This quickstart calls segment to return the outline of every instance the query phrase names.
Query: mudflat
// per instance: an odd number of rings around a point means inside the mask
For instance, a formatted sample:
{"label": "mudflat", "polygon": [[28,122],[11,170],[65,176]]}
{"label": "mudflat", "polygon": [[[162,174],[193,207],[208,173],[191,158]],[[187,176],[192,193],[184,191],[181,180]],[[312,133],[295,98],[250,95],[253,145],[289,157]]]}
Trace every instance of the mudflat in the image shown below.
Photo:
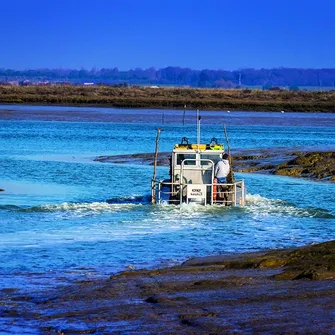
{"label": "mudflat", "polygon": [[227,256],[223,255],[192,259],[178,266],[160,269],[142,270],[130,269],[104,280],[92,281],[81,281],[69,286],[41,292],[31,292],[23,295],[9,288],[1,291],[0,308],[1,314],[12,328],[25,322],[43,334],[212,334],[252,334],[267,333],[282,334],[313,333],[331,334],[335,332],[335,240],[324,243],[286,250],[272,250],[265,252]]}

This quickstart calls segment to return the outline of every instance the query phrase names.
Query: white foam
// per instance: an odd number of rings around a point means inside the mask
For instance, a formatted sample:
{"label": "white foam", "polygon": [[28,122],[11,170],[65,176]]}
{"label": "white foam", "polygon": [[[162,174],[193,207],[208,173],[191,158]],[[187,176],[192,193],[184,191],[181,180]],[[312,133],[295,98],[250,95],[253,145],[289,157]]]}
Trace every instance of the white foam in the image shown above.
{"label": "white foam", "polygon": [[269,199],[258,194],[247,194],[246,197],[246,202],[248,205],[253,204],[268,204],[276,202],[282,202],[282,201],[278,199],[274,200],[273,199]]}
{"label": "white foam", "polygon": [[48,204],[39,206],[34,208],[34,210],[46,211],[55,212],[59,211],[66,212],[64,211],[86,212],[111,212],[123,210],[127,210],[131,207],[139,206],[134,204],[110,204],[106,202],[79,203],[70,203],[66,202],[59,204]]}
{"label": "white foam", "polygon": [[312,208],[300,208],[295,205],[279,199],[269,199],[258,194],[246,194],[246,202],[247,206],[245,208],[256,216],[265,216],[269,215],[286,216],[311,217],[323,216],[328,214],[324,210]]}

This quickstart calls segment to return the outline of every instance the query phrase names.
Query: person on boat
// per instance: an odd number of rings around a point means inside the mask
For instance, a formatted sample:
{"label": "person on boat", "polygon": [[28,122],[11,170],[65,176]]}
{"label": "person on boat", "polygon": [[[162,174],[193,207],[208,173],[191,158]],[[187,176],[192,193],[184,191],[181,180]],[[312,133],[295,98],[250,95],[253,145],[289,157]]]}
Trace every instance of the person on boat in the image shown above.
{"label": "person on boat", "polygon": [[[230,169],[229,158],[228,154],[224,154],[221,156],[221,160],[216,163],[214,173],[214,184],[221,184],[225,184],[227,181],[227,177],[229,173]],[[223,201],[226,206],[228,205],[228,199],[227,186],[225,186],[221,185],[216,187],[215,185],[214,185],[213,190],[213,197],[214,201],[218,200],[219,202]]]}
{"label": "person on boat", "polygon": [[217,162],[215,166],[214,175],[217,180],[217,183],[222,184],[222,183],[226,183],[227,180],[226,179],[229,173],[230,169],[229,158],[228,154],[224,154],[221,156],[221,160]]}

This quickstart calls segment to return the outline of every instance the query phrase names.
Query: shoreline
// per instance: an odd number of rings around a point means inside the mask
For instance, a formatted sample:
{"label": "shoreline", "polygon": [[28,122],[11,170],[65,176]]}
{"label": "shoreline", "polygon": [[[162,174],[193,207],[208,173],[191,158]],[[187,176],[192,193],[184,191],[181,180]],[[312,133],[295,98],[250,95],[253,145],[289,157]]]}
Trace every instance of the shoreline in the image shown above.
{"label": "shoreline", "polygon": [[129,270],[113,275],[109,279],[80,281],[68,286],[21,295],[9,288],[1,292],[1,304],[2,314],[11,326],[20,325],[24,319],[29,326],[46,334],[125,333],[169,334],[173,333],[194,334],[217,334],[274,333],[292,333],[321,332],[330,333],[334,331],[335,285],[335,240],[301,247],[227,256],[211,256],[191,259],[180,265],[152,270]]}
{"label": "shoreline", "polygon": [[0,86],[0,104],[39,104],[76,106],[93,106],[122,108],[175,109],[182,110],[186,104],[188,110],[230,110],[263,111],[321,112],[335,113],[335,92],[287,91],[268,91],[241,89],[237,90],[221,89],[175,88],[128,87],[96,86],[89,87],[77,86]]}
{"label": "shoreline", "polygon": [[[32,106],[53,107],[62,107],[95,108],[111,108],[129,110],[135,109],[142,110],[153,110],[158,109],[163,111],[168,110],[182,111],[184,110],[183,106],[171,106],[166,104],[161,105],[159,104],[155,105],[145,104],[133,104],[105,103],[101,102],[89,103],[64,102],[60,103],[48,102],[32,102],[23,100],[19,102],[16,101],[12,102],[0,101],[0,105],[7,106],[5,105],[12,106],[12,105],[19,106],[27,106],[34,107]],[[334,114],[335,110],[333,107],[325,108],[323,107],[315,110],[308,107],[308,106],[304,109],[300,107],[295,109],[286,109],[282,106],[265,106],[255,104],[249,108],[242,104],[233,105],[214,108],[209,106],[197,108],[197,106],[190,105],[185,111],[195,111],[198,109],[202,112],[226,112],[232,111],[237,112],[241,111],[245,112],[264,113],[262,112],[276,113],[280,112],[284,109],[284,113],[304,113],[308,114],[313,113],[320,114],[318,113]],[[2,111],[0,109],[0,116]]]}
{"label": "shoreline", "polygon": [[[5,106],[51,107],[59,107],[82,108],[92,108],[103,109],[107,108],[125,110],[158,110],[167,111],[171,110],[176,111],[184,111],[183,106],[173,106],[159,105],[151,106],[141,105],[137,106],[136,104],[127,106],[110,103],[77,103],[65,102],[61,103],[43,102],[24,102],[26,101],[18,102],[4,102],[0,100],[0,105]],[[200,108],[189,106],[186,110],[186,112],[191,112],[199,109],[201,113],[212,112],[231,112],[270,113],[283,113],[282,110],[286,108],[277,107],[263,108],[263,106],[254,106],[251,108],[247,108],[243,105],[237,105],[235,106],[216,108],[206,107]],[[330,108],[320,110],[306,109],[287,109],[283,112],[289,114],[294,113],[317,114],[335,114],[335,109]],[[0,119],[2,114],[13,111],[4,109],[0,111]]]}

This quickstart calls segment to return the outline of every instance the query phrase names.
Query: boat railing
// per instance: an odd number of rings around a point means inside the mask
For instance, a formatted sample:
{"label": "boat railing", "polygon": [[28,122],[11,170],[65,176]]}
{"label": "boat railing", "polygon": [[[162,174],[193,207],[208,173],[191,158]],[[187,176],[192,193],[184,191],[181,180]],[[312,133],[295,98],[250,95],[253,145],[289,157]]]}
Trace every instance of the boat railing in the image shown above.
{"label": "boat railing", "polygon": [[238,180],[233,183],[226,183],[222,184],[218,183],[213,183],[213,192],[212,203],[217,204],[228,206],[245,206],[245,197],[244,180]]}
{"label": "boat railing", "polygon": [[[245,197],[244,180],[238,180],[233,183],[228,183],[220,184],[215,182],[208,184],[201,184],[206,187],[207,195],[206,204],[215,204],[227,206],[245,206]],[[168,203],[171,204],[180,204],[184,202],[188,202],[185,195],[185,191],[188,185],[195,185],[183,182],[174,182],[162,180],[157,183],[157,203],[160,204]]]}

